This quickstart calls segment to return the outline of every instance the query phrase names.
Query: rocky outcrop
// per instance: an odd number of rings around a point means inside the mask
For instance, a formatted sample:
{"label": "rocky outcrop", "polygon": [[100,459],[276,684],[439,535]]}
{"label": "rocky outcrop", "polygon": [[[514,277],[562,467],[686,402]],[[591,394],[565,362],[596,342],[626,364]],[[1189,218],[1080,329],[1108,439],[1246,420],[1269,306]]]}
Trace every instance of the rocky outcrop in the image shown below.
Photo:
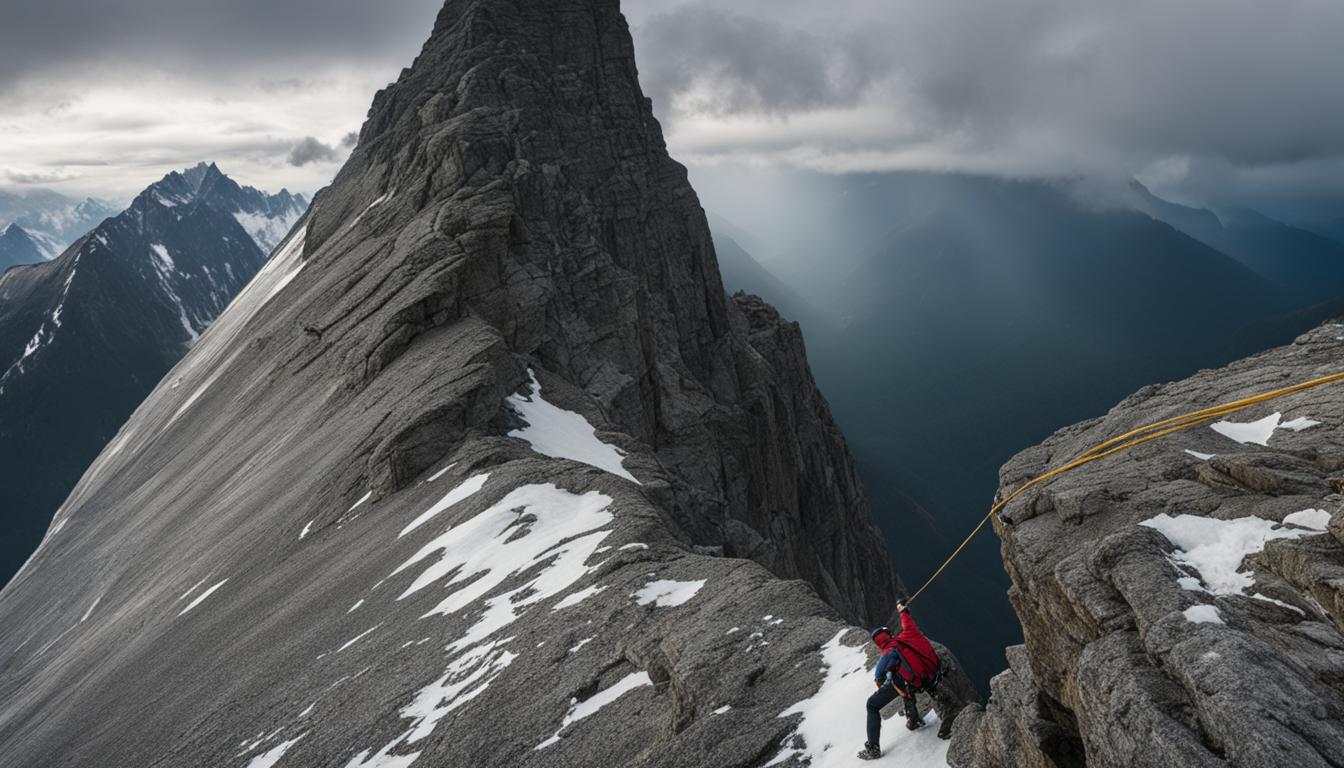
{"label": "rocky outcrop", "polygon": [[[725,299],[703,213],[639,91],[628,30],[614,0],[452,0],[416,63],[377,97],[352,158],[258,275],[131,418],[66,501],[40,550],[0,597],[0,745],[15,764],[192,766],[623,765],[796,765],[858,748],[863,700],[872,690],[865,636],[841,620],[885,621],[897,586],[844,445],[811,379],[799,331],[754,297]],[[891,729],[888,739],[940,760],[944,745],[932,732]],[[828,726],[836,701],[853,702],[845,730]]]}
{"label": "rocky outcrop", "polygon": [[[951,757],[954,766],[1335,766],[1344,764],[1344,622],[1341,617],[1344,551],[1344,386],[1335,383],[1278,399],[1079,468],[1009,503],[997,528],[1026,645],[1009,650],[1010,669],[995,679],[989,705],[958,720]],[[1117,434],[1151,422],[1336,372],[1344,359],[1344,326],[1327,325],[1299,338],[1295,343],[1177,383],[1144,388],[1098,420],[1068,428],[1017,457],[1001,470],[1002,493]]]}

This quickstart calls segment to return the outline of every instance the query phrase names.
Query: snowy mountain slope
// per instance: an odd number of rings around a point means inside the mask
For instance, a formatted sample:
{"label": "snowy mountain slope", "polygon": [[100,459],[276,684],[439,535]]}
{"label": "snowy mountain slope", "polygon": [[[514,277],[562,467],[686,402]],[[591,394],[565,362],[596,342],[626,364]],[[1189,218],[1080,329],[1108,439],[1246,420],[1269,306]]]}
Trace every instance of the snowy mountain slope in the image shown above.
{"label": "snowy mountain slope", "polygon": [[161,202],[175,185],[175,173],[141,193],[125,212],[107,220],[54,261],[11,269],[0,278],[0,489],[0,507],[7,533],[0,545],[0,580],[7,580],[35,548],[58,506],[90,463],[138,403],[260,267],[265,257],[233,216],[188,196],[170,207]]}
{"label": "snowy mountain slope", "polygon": [[[756,298],[725,298],[703,213],[639,91],[628,29],[614,0],[564,0],[525,8],[504,0],[448,2],[416,64],[377,96],[352,158],[270,260],[126,423],[63,505],[42,546],[0,596],[0,741],[10,762],[171,766],[704,765],[825,764],[860,747],[866,679],[855,671],[866,638],[841,620],[886,621],[898,584],[871,522],[847,449],[810,377],[799,331]],[[919,765],[944,749],[929,729],[886,739],[911,750],[888,764]],[[852,732],[817,736],[825,703],[853,696]]]}
{"label": "snowy mountain slope", "polygon": [[[1014,580],[1010,596],[1024,629],[1026,644],[1010,650],[1011,669],[996,677],[988,709],[957,720],[951,761],[954,766],[1269,766],[1341,764],[1344,753],[1344,498],[1336,492],[1344,475],[1344,389],[1335,383],[1268,402],[1075,470],[1007,505],[1000,530],[1005,568]],[[1283,347],[1178,382],[1148,387],[1123,401],[1103,418],[1069,427],[1014,458],[999,474],[1005,491],[1105,439],[1153,421],[1337,372],[1344,366],[1344,325],[1326,324]]]}

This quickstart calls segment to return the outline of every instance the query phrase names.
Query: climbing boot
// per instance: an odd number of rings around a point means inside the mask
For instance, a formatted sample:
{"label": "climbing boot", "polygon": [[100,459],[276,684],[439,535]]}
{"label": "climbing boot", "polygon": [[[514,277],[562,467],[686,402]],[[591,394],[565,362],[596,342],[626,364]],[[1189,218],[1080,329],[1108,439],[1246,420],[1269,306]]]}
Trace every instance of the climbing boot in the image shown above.
{"label": "climbing boot", "polygon": [[861,760],[874,760],[879,758],[883,755],[880,749],[877,745],[870,743],[865,743],[864,748],[858,753],[857,757]]}
{"label": "climbing boot", "polygon": [[906,725],[907,729],[913,731],[923,727],[924,722],[918,711],[918,707],[913,693],[904,699],[904,712],[906,719]]}

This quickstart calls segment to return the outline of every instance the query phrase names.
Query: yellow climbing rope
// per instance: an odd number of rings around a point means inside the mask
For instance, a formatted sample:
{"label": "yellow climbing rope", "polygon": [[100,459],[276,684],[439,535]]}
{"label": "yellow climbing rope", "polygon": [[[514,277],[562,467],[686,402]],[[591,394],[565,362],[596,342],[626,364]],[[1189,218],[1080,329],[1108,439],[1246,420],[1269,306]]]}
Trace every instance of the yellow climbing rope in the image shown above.
{"label": "yellow climbing rope", "polygon": [[993,505],[985,516],[939,567],[905,603],[910,604],[942,573],[984,527],[992,519],[1012,500],[1027,490],[1075,468],[1147,442],[1152,441],[1181,430],[1207,423],[1218,418],[1254,405],[1333,382],[1344,380],[1344,371],[1250,397],[1151,423],[1110,439],[1092,448],[1076,458],[1025,483]]}

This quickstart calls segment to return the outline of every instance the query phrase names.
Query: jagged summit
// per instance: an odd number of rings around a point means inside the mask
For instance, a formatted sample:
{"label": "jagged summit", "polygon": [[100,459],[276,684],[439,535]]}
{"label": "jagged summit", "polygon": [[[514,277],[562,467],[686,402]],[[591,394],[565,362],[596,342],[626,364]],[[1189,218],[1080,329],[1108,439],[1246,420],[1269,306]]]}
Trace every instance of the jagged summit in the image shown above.
{"label": "jagged summit", "polygon": [[226,175],[212,162],[199,164],[180,172],[172,171],[138,195],[129,210],[143,212],[153,206],[169,208],[203,205],[234,217],[264,253],[270,253],[307,208],[308,202],[302,195],[293,195],[286,190],[271,195],[249,186],[242,186]]}
{"label": "jagged summit", "polygon": [[[868,511],[847,450],[810,376],[799,330],[754,297],[725,299],[703,212],[639,90],[629,32],[615,0],[570,0],[531,6],[498,0],[447,3],[417,63],[377,97],[352,158],[254,279],[121,429],[63,506],[43,546],[0,597],[0,736],[15,759],[71,762],[92,753],[113,764],[204,765],[758,765],[773,759],[819,765],[859,746],[830,727],[832,702],[869,693],[863,634],[840,620],[886,621],[898,585]],[[915,760],[937,759],[945,745],[930,730],[886,736]],[[72,727],[136,701],[135,732]],[[78,689],[82,696],[53,704],[52,691]]]}

